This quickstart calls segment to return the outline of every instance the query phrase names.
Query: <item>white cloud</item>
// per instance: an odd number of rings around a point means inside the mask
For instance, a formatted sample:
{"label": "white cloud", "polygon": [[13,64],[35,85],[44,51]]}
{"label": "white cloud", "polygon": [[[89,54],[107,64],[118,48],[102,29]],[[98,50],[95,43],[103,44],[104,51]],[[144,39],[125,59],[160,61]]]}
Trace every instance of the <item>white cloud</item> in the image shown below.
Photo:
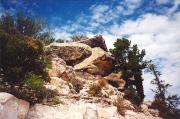
{"label": "white cloud", "polygon": [[54,36],[56,40],[60,38],[61,39],[66,40],[70,40],[70,39],[72,35],[69,33],[61,29],[58,28],[54,29],[53,33],[54,31]]}
{"label": "white cloud", "polygon": [[[121,36],[128,36],[128,37],[132,42],[132,44],[138,44],[140,48],[145,49],[147,53],[147,57],[145,58],[152,59],[163,59],[160,62],[162,75],[161,79],[165,80],[173,85],[171,92],[176,92],[180,91],[180,79],[179,81],[180,73],[179,75],[180,69],[180,39],[180,29],[179,31],[180,25],[180,12],[179,12],[170,17],[162,15],[148,14],[146,14],[134,21],[132,20],[125,21],[123,25],[120,26],[116,25],[112,26],[110,31],[113,34]],[[152,86],[150,85],[145,80],[145,89],[146,93],[150,93],[148,89]],[[149,79],[144,79],[147,80]]]}
{"label": "white cloud", "polygon": [[109,6],[107,5],[92,5],[94,6],[90,7],[90,11],[91,9],[93,13],[96,14],[102,13],[108,10],[109,8]]}
{"label": "white cloud", "polygon": [[[89,37],[96,35],[92,32],[97,29],[99,34],[102,34],[106,42],[108,48],[113,48],[113,44],[116,40],[118,38],[125,36],[132,41],[132,44],[138,44],[139,47],[146,50],[146,58],[151,59],[157,61],[159,58],[158,62],[161,68],[162,76],[160,78],[172,84],[173,86],[170,91],[177,94],[180,90],[180,80],[178,79],[180,76],[179,71],[180,73],[180,29],[179,31],[180,25],[180,12],[177,12],[178,6],[180,4],[179,0],[174,0],[172,8],[166,9],[167,13],[159,15],[150,13],[145,13],[135,20],[125,20],[120,26],[116,20],[123,15],[129,15],[134,13],[137,8],[141,5],[141,0],[126,0],[119,2],[116,6],[106,5],[93,5],[90,10],[91,15],[81,15],[77,21],[73,22],[69,22],[69,24],[64,26],[61,30],[56,28],[56,38],[64,38],[66,39],[71,36],[70,32],[75,31],[81,31]],[[150,82],[153,78],[152,75],[146,74],[144,76],[144,85],[146,98],[152,98],[153,94],[150,89],[153,88]],[[167,0],[160,0],[158,4],[166,4]],[[109,26],[102,25],[113,21],[113,25]],[[83,23],[87,24],[85,26],[81,25]]]}
{"label": "white cloud", "polygon": [[170,2],[171,1],[173,0],[157,0],[155,1],[159,4],[166,4]]}
{"label": "white cloud", "polygon": [[129,15],[134,13],[137,8],[141,5],[142,1],[140,0],[123,0],[125,1],[120,1],[118,7],[117,5],[118,10],[120,10],[122,15]]}
{"label": "white cloud", "polygon": [[180,0],[174,0],[174,4],[173,7],[170,8],[167,13],[170,15],[177,10],[179,5],[180,5]]}

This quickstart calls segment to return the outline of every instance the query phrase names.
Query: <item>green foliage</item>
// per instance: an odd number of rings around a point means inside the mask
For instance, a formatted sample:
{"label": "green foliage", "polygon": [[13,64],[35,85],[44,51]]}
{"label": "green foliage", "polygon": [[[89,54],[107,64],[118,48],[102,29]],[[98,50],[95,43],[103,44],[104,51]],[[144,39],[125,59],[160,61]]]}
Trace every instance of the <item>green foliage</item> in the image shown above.
{"label": "green foliage", "polygon": [[35,18],[37,19],[33,18],[33,16],[31,14],[27,15],[23,12],[22,11],[18,12],[14,21],[15,21],[15,26],[16,28],[21,34],[32,37],[35,37],[41,34],[39,33],[42,32],[42,31],[45,26],[45,21],[44,23],[43,19],[39,18]]}
{"label": "green foliage", "polygon": [[125,94],[124,98],[128,99],[129,100],[133,103],[137,105],[139,105],[141,103],[141,99],[140,96],[136,90],[133,86],[129,86],[131,87],[127,87],[129,88],[125,90]]}
{"label": "green foliage", "polygon": [[57,39],[56,42],[59,43],[64,43],[66,41],[62,39]]}
{"label": "green foliage", "polygon": [[[115,49],[110,49],[110,51],[113,55],[115,58],[115,70],[113,71],[117,72],[121,71],[122,73],[122,77],[125,81],[126,79],[126,87],[130,86],[131,85],[135,85],[138,92],[141,98],[142,101],[144,97],[144,94],[142,82],[143,81],[142,76],[142,70],[146,68],[147,64],[147,61],[143,60],[143,59],[145,55],[145,50],[139,50],[139,48],[135,45],[131,46],[131,42],[127,39],[123,38],[121,39],[117,39],[117,40],[114,44]],[[134,77],[135,81],[131,81],[130,78]]]}
{"label": "green foliage", "polygon": [[50,34],[49,37],[47,32],[43,38],[44,31],[46,31],[42,21],[40,19],[36,19],[31,15],[26,15],[20,12],[14,16],[7,14],[1,16],[0,21],[0,58],[1,56],[0,71],[1,69],[0,75],[3,75],[1,82],[0,91],[4,91],[13,94],[19,98],[24,99],[32,103],[40,102],[49,95],[48,92],[43,85],[45,81],[49,81],[50,79],[46,70],[48,64],[47,59],[44,55],[45,36],[50,38]]}
{"label": "green foliage", "polygon": [[[12,83],[16,83],[18,84],[22,82],[25,78],[25,74],[26,75],[30,72],[34,72],[38,75],[43,76],[41,77],[45,80],[49,80],[45,69],[46,67],[46,60],[44,56],[44,48],[42,40],[36,39],[35,38],[36,35],[39,34],[40,30],[41,30],[40,26],[37,25],[37,21],[32,18],[29,18],[32,16],[24,16],[19,13],[15,17],[8,15],[10,14],[4,15],[0,18],[0,28],[1,54],[1,65],[2,71],[5,77],[5,80]],[[33,26],[29,26],[28,23],[31,25],[35,25],[33,27],[32,29],[29,29]],[[23,29],[20,27],[24,27]],[[31,30],[34,29],[34,31]]]}
{"label": "green foliage", "polygon": [[30,73],[27,75],[26,74],[25,80],[25,84],[34,90],[41,90],[43,88],[43,84],[44,84],[43,80],[40,76]]}

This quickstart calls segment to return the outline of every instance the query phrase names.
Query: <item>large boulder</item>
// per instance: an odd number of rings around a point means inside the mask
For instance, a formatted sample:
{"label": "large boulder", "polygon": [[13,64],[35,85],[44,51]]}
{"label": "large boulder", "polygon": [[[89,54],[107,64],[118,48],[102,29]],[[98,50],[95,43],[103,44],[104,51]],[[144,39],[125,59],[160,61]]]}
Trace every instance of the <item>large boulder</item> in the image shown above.
{"label": "large boulder", "polygon": [[101,35],[97,36],[96,36],[92,38],[86,40],[80,41],[78,42],[86,44],[93,48],[95,47],[99,47],[105,51],[108,51],[107,47],[105,43],[105,41]]}
{"label": "large boulder", "polygon": [[113,68],[113,60],[114,60],[110,53],[105,51],[98,47],[94,48],[92,48],[92,55],[80,63],[74,66],[74,69],[77,71],[84,70],[89,73],[95,75],[100,75],[104,76],[107,75],[112,72]]}
{"label": "large boulder", "polygon": [[70,43],[52,43],[45,48],[46,55],[52,57],[52,56],[56,56],[62,59],[66,62],[67,65],[74,66],[74,65],[79,63],[91,55],[91,47],[88,46],[88,45],[81,43],[74,42]]}
{"label": "large boulder", "polygon": [[26,116],[28,112],[29,108],[29,102],[23,101],[25,100],[18,99],[12,95],[10,94],[1,92],[0,95],[0,119],[25,119]]}

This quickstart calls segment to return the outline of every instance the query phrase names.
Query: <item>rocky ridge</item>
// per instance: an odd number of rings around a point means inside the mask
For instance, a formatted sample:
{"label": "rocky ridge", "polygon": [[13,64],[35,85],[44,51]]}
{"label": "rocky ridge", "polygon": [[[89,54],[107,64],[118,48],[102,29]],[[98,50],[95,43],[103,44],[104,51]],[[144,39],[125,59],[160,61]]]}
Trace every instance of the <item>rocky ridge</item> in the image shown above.
{"label": "rocky ridge", "polygon": [[0,119],[53,119],[160,119],[158,110],[150,109],[151,102],[145,102],[139,106],[134,105],[129,101],[123,98],[123,107],[125,107],[124,115],[118,113],[117,107],[114,104],[116,100],[123,97],[124,93],[118,90],[123,89],[126,82],[121,78],[121,74],[112,73],[113,65],[113,58],[107,50],[104,40],[100,35],[95,37],[87,40],[87,41],[68,43],[53,43],[46,47],[46,56],[51,57],[52,63],[52,68],[48,70],[51,78],[51,81],[44,86],[51,90],[56,90],[59,94],[58,99],[61,101],[60,104],[50,106],[41,104],[37,104],[30,106],[28,102],[18,99],[10,94],[4,93],[0,93]]}

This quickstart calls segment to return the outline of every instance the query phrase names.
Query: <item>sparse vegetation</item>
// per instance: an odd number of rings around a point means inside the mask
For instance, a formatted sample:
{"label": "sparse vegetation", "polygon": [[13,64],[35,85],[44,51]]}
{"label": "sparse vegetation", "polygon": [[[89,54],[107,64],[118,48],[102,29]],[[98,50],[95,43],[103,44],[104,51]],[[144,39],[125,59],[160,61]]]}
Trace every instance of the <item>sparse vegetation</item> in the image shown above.
{"label": "sparse vegetation", "polygon": [[50,98],[43,102],[45,103],[42,103],[50,106],[59,104],[63,104],[65,103],[58,98],[60,97],[54,96],[56,97]]}
{"label": "sparse vegetation", "polygon": [[113,104],[115,104],[113,105],[117,107],[117,110],[119,113],[120,114],[123,116],[125,115],[125,112],[127,109],[128,108],[124,101],[123,97],[118,96],[118,97],[114,102]]}
{"label": "sparse vegetation", "polygon": [[79,93],[79,92],[83,87],[83,82],[73,77],[71,78],[69,78],[68,83],[70,88],[73,89],[78,93]]}
{"label": "sparse vegetation", "polygon": [[101,96],[101,93],[102,87],[99,87],[101,86],[96,83],[93,83],[89,85],[89,89],[88,93],[93,96]]}
{"label": "sparse vegetation", "polygon": [[71,37],[71,38],[73,42],[81,41],[89,39],[88,38],[88,37],[82,34],[78,34]]}

